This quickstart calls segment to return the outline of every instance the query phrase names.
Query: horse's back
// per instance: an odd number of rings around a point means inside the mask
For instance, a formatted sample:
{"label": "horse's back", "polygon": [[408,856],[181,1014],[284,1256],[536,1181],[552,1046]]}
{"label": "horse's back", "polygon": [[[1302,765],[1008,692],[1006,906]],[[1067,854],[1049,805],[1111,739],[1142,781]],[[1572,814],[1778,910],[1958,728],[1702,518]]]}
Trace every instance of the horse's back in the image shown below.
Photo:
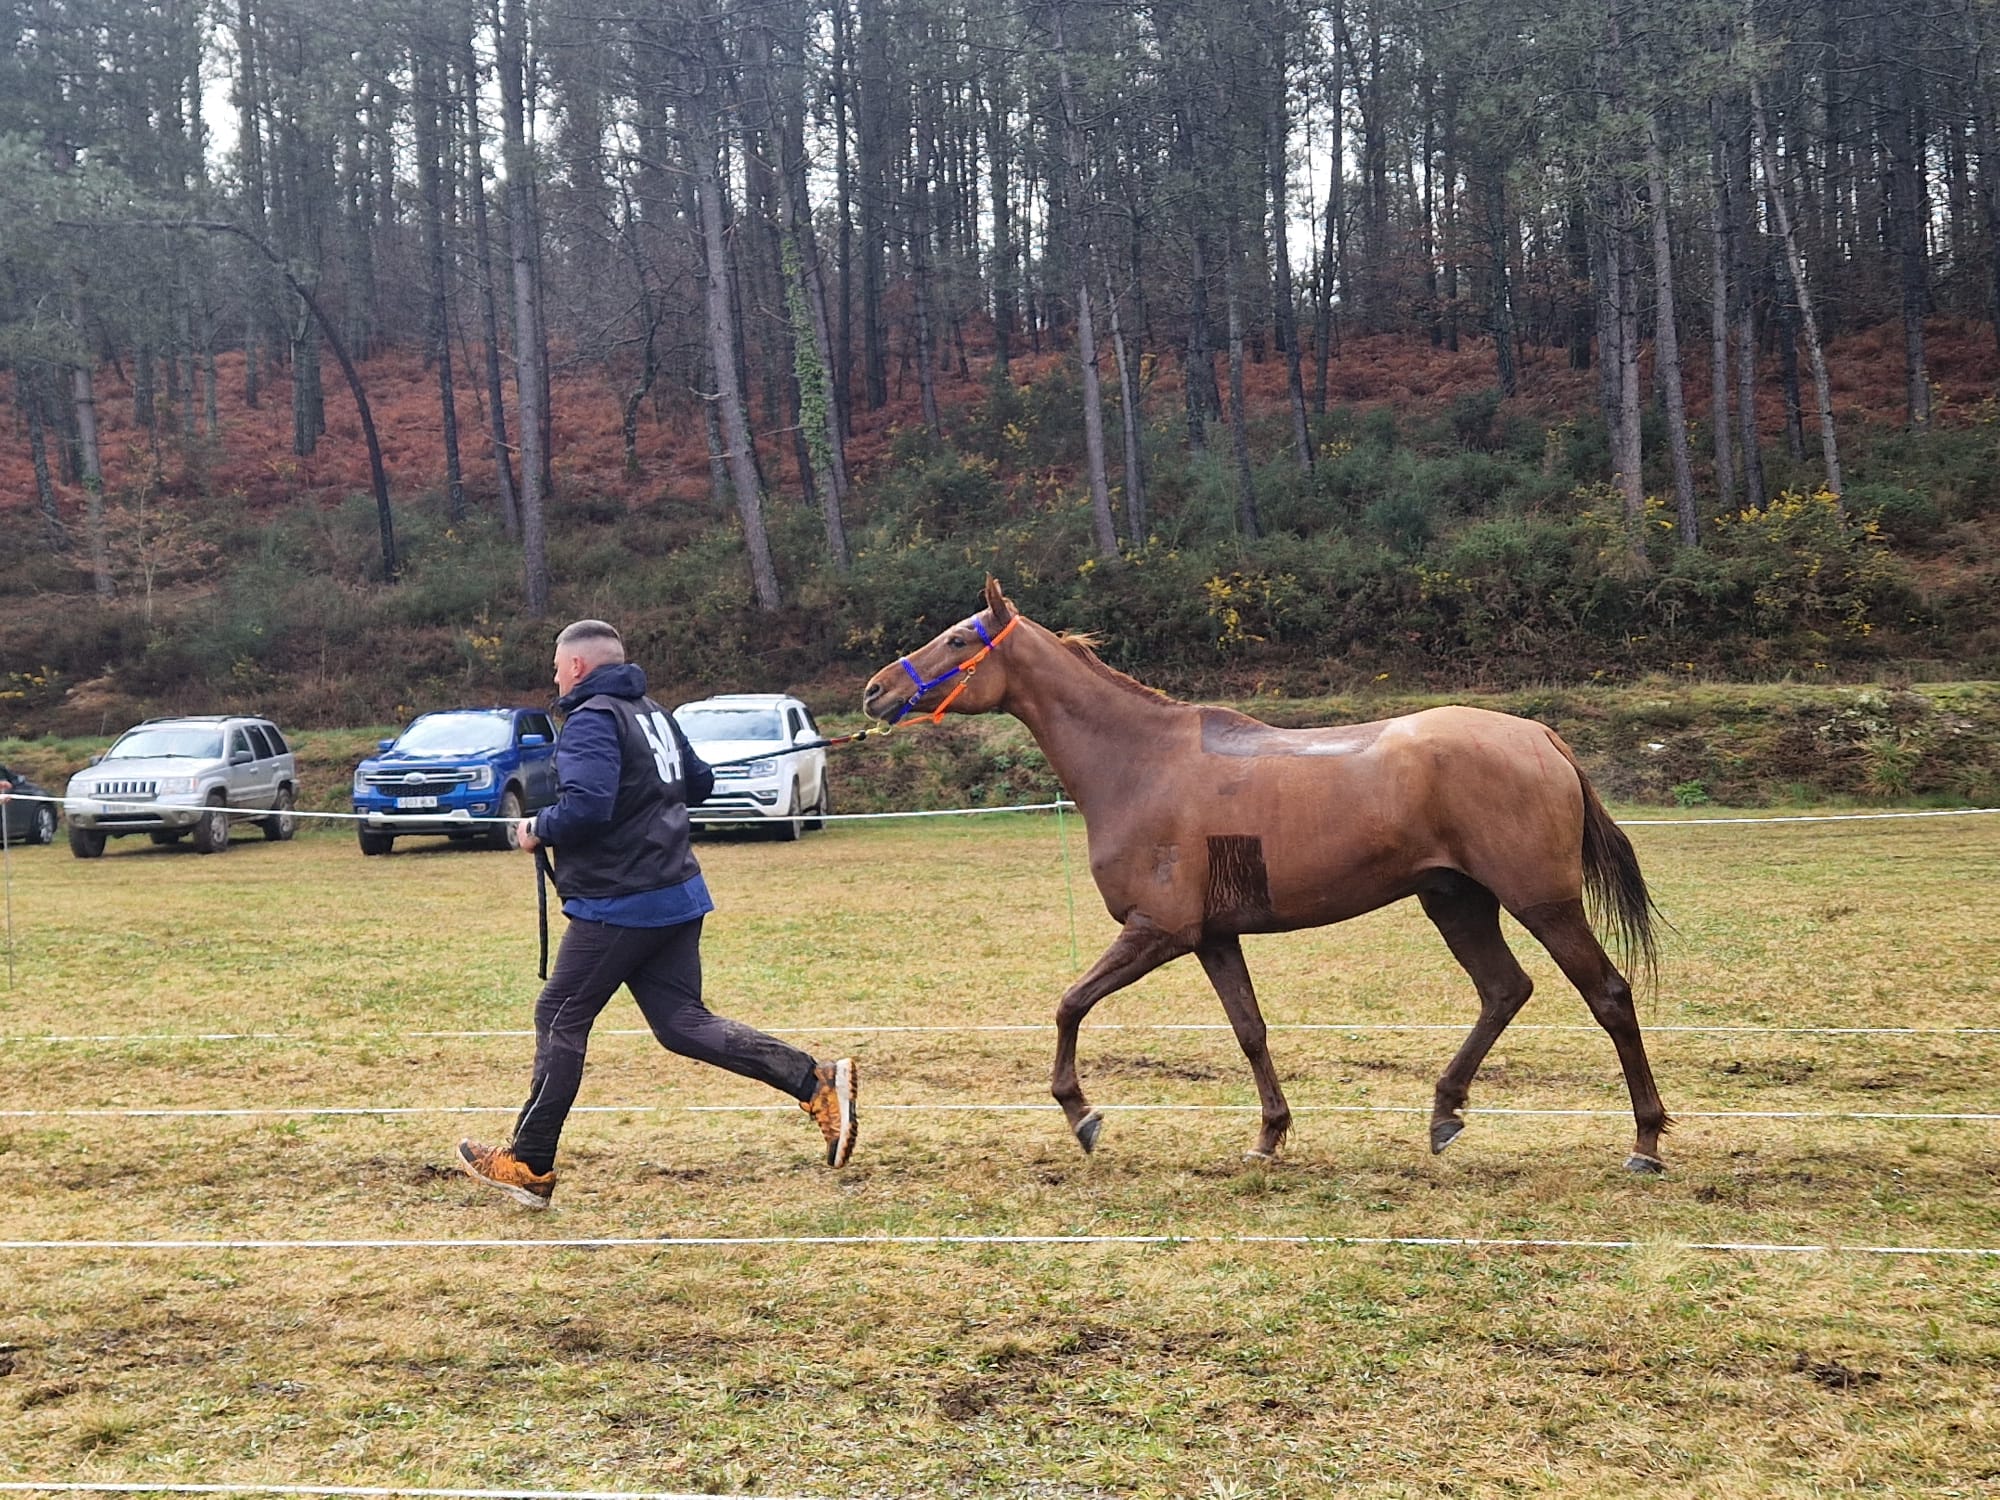
{"label": "horse's back", "polygon": [[1575,895],[1579,878],[1583,807],[1579,774],[1551,730],[1534,721],[1471,706],[1451,705],[1363,724],[1301,729],[1279,729],[1228,710],[1202,709],[1201,746],[1219,773],[1204,821],[1217,817],[1246,833],[1256,824],[1270,873],[1277,925],[1340,919],[1418,890],[1431,871],[1454,868],[1487,886],[1514,911]]}

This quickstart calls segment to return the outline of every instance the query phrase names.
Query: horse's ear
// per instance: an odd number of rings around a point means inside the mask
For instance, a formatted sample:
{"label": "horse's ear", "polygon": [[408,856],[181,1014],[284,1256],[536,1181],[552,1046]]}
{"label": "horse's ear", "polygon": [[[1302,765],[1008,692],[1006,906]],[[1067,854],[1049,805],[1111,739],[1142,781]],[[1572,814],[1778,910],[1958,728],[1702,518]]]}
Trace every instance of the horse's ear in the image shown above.
{"label": "horse's ear", "polygon": [[1004,624],[1014,612],[1011,603],[1007,599],[998,580],[989,574],[986,579],[984,593],[987,608],[995,624]]}

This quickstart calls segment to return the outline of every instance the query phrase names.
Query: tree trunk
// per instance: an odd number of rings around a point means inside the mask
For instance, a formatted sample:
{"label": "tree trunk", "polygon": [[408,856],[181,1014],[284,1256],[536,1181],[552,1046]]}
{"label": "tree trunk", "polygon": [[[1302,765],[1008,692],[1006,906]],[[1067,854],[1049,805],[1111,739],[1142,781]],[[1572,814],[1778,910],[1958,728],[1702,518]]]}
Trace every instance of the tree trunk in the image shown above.
{"label": "tree trunk", "polygon": [[1308,422],[1288,247],[1287,127],[1284,105],[1284,63],[1281,49],[1276,63],[1271,104],[1267,112],[1267,155],[1270,178],[1272,236],[1276,305],[1275,334],[1286,361],[1296,459],[1302,472],[1309,473],[1313,470],[1313,454]]}
{"label": "tree trunk", "polygon": [[[763,515],[763,492],[754,461],[736,353],[736,336],[729,282],[729,264],[723,232],[723,203],[718,164],[717,122],[706,113],[720,102],[704,95],[687,105],[688,143],[705,264],[704,277],[707,342],[716,388],[712,398],[720,423],[725,459],[743,528],[756,606],[766,612],[775,612],[782,603]],[[708,67],[710,93],[720,94],[720,67]]]}
{"label": "tree trunk", "polygon": [[850,119],[851,82],[848,68],[852,53],[852,25],[846,0],[834,0],[830,10],[832,43],[830,91],[835,133],[835,189],[838,202],[837,275],[839,313],[834,333],[831,363],[835,409],[842,439],[853,434],[852,409],[853,188]]}
{"label": "tree trunk", "polygon": [[480,77],[469,28],[459,33],[459,77],[464,99],[467,167],[466,195],[472,207],[475,259],[478,278],[491,442],[496,471],[496,483],[503,530],[509,539],[519,539],[521,528],[519,504],[506,418],[497,303],[478,100]]}
{"label": "tree trunk", "polygon": [[429,285],[429,335],[436,364],[447,485],[448,517],[454,525],[465,521],[466,507],[455,402],[444,227],[443,155],[445,138],[439,124],[444,105],[444,69],[423,56],[421,47],[412,54],[412,76],[417,91],[413,103],[420,192],[423,202],[423,228]]}
{"label": "tree trunk", "polygon": [[1094,539],[1099,557],[1113,563],[1120,557],[1109,494],[1107,453],[1103,424],[1102,400],[1089,281],[1092,257],[1086,149],[1078,101],[1073,91],[1065,29],[1064,0],[1057,0],[1050,10],[1057,67],[1062,127],[1072,201],[1069,206],[1069,253],[1075,293],[1075,313]]}
{"label": "tree trunk", "polygon": [[17,365],[14,369],[15,399],[25,415],[29,434],[31,461],[36,488],[38,508],[42,517],[45,544],[51,552],[62,552],[68,540],[50,470],[42,405],[42,381],[32,376],[28,367]]}
{"label": "tree trunk", "polygon": [[1141,432],[1140,388],[1134,361],[1130,358],[1119,312],[1120,300],[1106,271],[1106,300],[1115,359],[1120,383],[1122,428],[1124,447],[1124,487],[1128,536],[1135,551],[1145,545],[1149,527]]}
{"label": "tree trunk", "polygon": [[1235,226],[1230,225],[1225,265],[1230,395],[1230,421],[1238,486],[1239,529],[1243,538],[1254,539],[1262,533],[1256,498],[1254,476],[1251,464],[1244,382],[1244,332]]}
{"label": "tree trunk", "polygon": [[109,600],[113,595],[103,504],[103,481],[93,373],[87,352],[92,348],[79,275],[72,289],[72,315],[78,346],[83,352],[72,372],[72,394],[78,443],[80,481],[85,493],[86,527],[94,589],[99,601]]}
{"label": "tree trunk", "polygon": [[1505,197],[1505,175],[1500,163],[1491,165],[1487,194],[1488,236],[1492,257],[1489,320],[1494,343],[1498,379],[1503,395],[1510,398],[1518,394],[1518,369],[1515,346],[1515,328],[1511,292],[1508,221]]}
{"label": "tree trunk", "polygon": [[930,212],[930,179],[936,165],[932,144],[921,137],[929,135],[927,128],[921,132],[917,148],[921,155],[909,186],[912,216],[909,231],[913,304],[913,332],[920,389],[920,406],[925,425],[933,437],[942,439],[942,426],[936,391],[931,309],[932,280],[930,270],[932,235]]}
{"label": "tree trunk", "polygon": [[879,410],[888,403],[886,334],[884,325],[885,255],[888,243],[888,206],[884,200],[889,179],[888,144],[888,94],[892,86],[881,0],[857,0],[856,12],[861,68],[857,150],[861,180],[863,351],[865,384],[870,410]]}
{"label": "tree trunk", "polygon": [[1018,307],[1015,286],[1016,275],[1007,117],[1011,86],[1005,64],[993,68],[987,91],[987,151],[991,201],[993,306],[995,357],[1003,373],[1009,370]]}
{"label": "tree trunk", "polygon": [[1731,211],[1732,281],[1735,295],[1736,387],[1736,413],[1745,505],[1760,509],[1768,498],[1762,466],[1756,404],[1756,364],[1758,345],[1753,267],[1754,193],[1750,161],[1751,143],[1747,125],[1732,122],[1723,138]]}
{"label": "tree trunk", "polygon": [[794,352],[794,375],[799,394],[801,442],[826,474],[825,493],[819,497],[829,560],[836,572],[846,572],[851,560],[842,511],[849,488],[838,403],[831,371],[833,350],[821,257],[813,227],[808,187],[805,126],[808,103],[803,62],[808,21],[804,5],[785,10],[784,64],[773,76],[781,86],[771,111],[783,138],[776,198]]}
{"label": "tree trunk", "polygon": [[1189,236],[1190,271],[1189,286],[1189,305],[1183,373],[1183,391],[1187,434],[1190,452],[1199,453],[1206,450],[1205,398],[1207,389],[1213,382],[1213,370],[1207,342],[1207,271],[1201,230],[1197,226]]}
{"label": "tree trunk", "polygon": [[2000,132],[1995,129],[1992,106],[1986,89],[1981,81],[1990,76],[1985,67],[1987,53],[1983,48],[1974,50],[1971,94],[1979,167],[1977,193],[1981,203],[1987,244],[1987,292],[1990,318],[1996,349],[2000,351]]}
{"label": "tree trunk", "polygon": [[1769,196],[1797,297],[1802,331],[1805,338],[1819,413],[1826,490],[1838,498],[1843,488],[1828,375],[1809,286],[1785,201],[1775,145],[1770,138],[1759,85],[1751,84],[1751,101],[1756,132],[1762,146]]}
{"label": "tree trunk", "polygon": [[521,452],[520,490],[525,612],[538,619],[549,611],[551,581],[547,555],[543,489],[546,465],[541,420],[545,375],[536,306],[535,220],[531,203],[532,159],[526,138],[524,64],[526,16],[524,0],[496,0],[505,10],[498,19],[497,62],[502,94],[506,197],[513,276],[516,407],[519,418]]}
{"label": "tree trunk", "polygon": [[1722,146],[1721,107],[1719,98],[1711,101],[1712,140],[1711,144],[1710,327],[1711,342],[1710,417],[1715,485],[1720,509],[1726,513],[1734,507],[1735,479],[1732,456],[1728,345],[1729,327],[1729,209]]}
{"label": "tree trunk", "polygon": [[[1922,157],[1922,141],[1914,123],[1919,101],[1900,57],[1884,63],[1891,75],[1890,114],[1885,126],[1892,154],[1888,179],[1896,241],[1906,369],[1906,407],[1909,427],[1921,431],[1930,427],[1931,407],[1923,324],[1929,298],[1925,272],[1925,218],[1928,214],[1928,185]],[[1777,194],[1781,187],[1774,179],[1771,190]],[[1885,37],[1884,59],[1889,58],[1888,42]]]}
{"label": "tree trunk", "polygon": [[1664,396],[1669,450],[1675,489],[1677,529],[1682,544],[1690,546],[1698,545],[1698,520],[1688,443],[1682,371],[1680,358],[1667,193],[1658,122],[1656,118],[1649,120],[1647,168],[1657,306],[1655,340],[1657,379]]}

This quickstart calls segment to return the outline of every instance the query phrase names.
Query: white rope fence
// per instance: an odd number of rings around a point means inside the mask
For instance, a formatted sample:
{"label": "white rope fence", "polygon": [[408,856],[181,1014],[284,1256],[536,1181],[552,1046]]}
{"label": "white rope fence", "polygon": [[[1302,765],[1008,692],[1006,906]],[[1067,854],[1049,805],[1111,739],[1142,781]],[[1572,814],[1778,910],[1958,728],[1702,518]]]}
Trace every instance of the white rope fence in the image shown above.
{"label": "white rope fence", "polygon": [[1501,1250],[1627,1251],[1658,1248],[1683,1252],[1811,1256],[1934,1257],[1968,1259],[2000,1257],[2000,1247],[1784,1242],[1438,1236],[1374,1236],[1311,1234],[1215,1234],[1192,1232],[1141,1234],[863,1234],[841,1235],[524,1237],[354,1238],[48,1239],[0,1240],[0,1253],[106,1252],[351,1251],[509,1250],[544,1251],[624,1249],[673,1250],[786,1248],[987,1247],[1117,1246],[1155,1248],[1199,1247],[1386,1248]]}
{"label": "white rope fence", "polygon": [[[100,1106],[0,1109],[0,1119],[300,1118],[483,1115],[516,1116],[519,1105],[444,1105]],[[1703,1119],[1730,1120],[2000,1122],[2000,1112],[1674,1109],[1675,1120]],[[794,1114],[796,1104],[600,1104],[572,1106],[572,1114]],[[1053,1113],[1059,1106],[1045,1101],[1003,1102],[869,1103],[869,1112],[933,1114]],[[1630,1118],[1630,1108],[1468,1106],[1462,1111],[1467,1118]],[[1103,1113],[1260,1113],[1258,1104],[1143,1102],[1092,1106]],[[1412,1104],[1310,1104],[1290,1106],[1292,1114],[1429,1115],[1431,1106]]]}
{"label": "white rope fence", "polygon": [[[1621,827],[1681,827],[1765,824],[1831,823],[1960,817],[2000,814],[2000,806],[1908,810],[1870,813],[1790,814],[1616,820]],[[1060,797],[1048,801],[998,806],[820,815],[801,814],[804,821],[851,822],[962,817],[1077,810],[1076,802]],[[391,830],[403,822],[432,829],[444,821],[454,825],[511,824],[520,819],[470,815],[462,816],[416,811],[398,814],[325,812],[291,809],[288,817],[340,822],[362,822]],[[158,810],[158,802],[11,793],[13,799],[62,807],[71,802],[87,803],[95,809],[138,812]],[[698,808],[690,810],[690,821],[707,826],[752,826],[789,820],[786,816],[703,817]],[[274,816],[270,809],[231,808],[232,815],[245,821]]]}
{"label": "white rope fence", "polygon": [[[526,1039],[536,1035],[530,1028],[505,1029],[428,1029],[363,1032],[247,1032],[57,1033],[0,1035],[0,1045],[277,1043],[301,1045],[359,1045],[392,1041]],[[1761,1035],[1851,1038],[1890,1037],[1939,1038],[2000,1036],[2000,1027],[1907,1027],[1664,1024],[1645,1026],[1645,1034],[1742,1036]],[[826,1023],[782,1026],[786,1035],[916,1035],[1050,1034],[1050,1024],[1009,1023],[927,1024]],[[1269,1032],[1366,1034],[1371,1033],[1465,1033],[1469,1023],[1378,1022],[1272,1023],[1266,1025]],[[1234,1034],[1228,1023],[1092,1023],[1090,1034],[1117,1032],[1149,1033]],[[1602,1028],[1588,1023],[1514,1023],[1508,1033],[1568,1033],[1602,1037]],[[593,1028],[593,1038],[653,1038],[646,1028]]]}

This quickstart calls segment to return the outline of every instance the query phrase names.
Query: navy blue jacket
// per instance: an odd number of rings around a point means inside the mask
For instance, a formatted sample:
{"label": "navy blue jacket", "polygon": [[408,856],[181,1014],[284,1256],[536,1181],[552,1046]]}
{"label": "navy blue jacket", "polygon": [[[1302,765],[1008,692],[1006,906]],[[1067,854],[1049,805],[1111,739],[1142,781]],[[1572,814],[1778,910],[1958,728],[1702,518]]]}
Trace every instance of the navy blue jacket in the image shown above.
{"label": "navy blue jacket", "polygon": [[554,705],[566,718],[557,743],[558,801],[535,816],[535,835],[555,850],[555,880],[562,898],[591,900],[652,891],[686,882],[700,873],[689,842],[688,806],[704,801],[714,788],[713,772],[695,754],[669,713],[646,695],[646,678],[637,665],[617,664],[597,668]]}

